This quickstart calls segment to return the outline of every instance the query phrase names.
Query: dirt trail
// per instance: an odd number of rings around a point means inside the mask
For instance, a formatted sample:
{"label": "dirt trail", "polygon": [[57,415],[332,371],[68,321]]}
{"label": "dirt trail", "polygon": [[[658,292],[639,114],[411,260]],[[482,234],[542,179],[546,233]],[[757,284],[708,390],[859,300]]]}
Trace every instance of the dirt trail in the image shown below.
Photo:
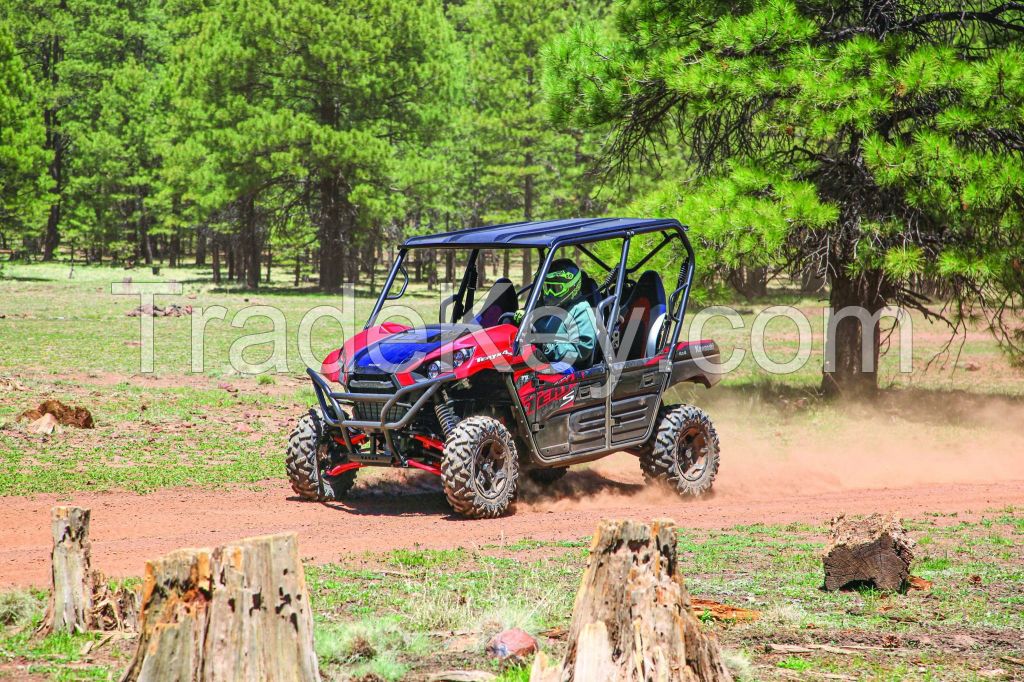
{"label": "dirt trail", "polygon": [[141,575],[145,560],[184,546],[206,546],[257,534],[297,531],[303,557],[316,562],[336,561],[343,556],[399,548],[440,548],[499,544],[523,538],[546,540],[575,539],[590,534],[600,518],[629,516],[637,518],[670,517],[686,528],[729,528],[744,524],[805,522],[821,525],[838,512],[861,513],[892,511],[919,517],[926,512],[959,513],[959,518],[1024,502],[1024,405],[1020,402],[922,394],[913,400],[801,412],[784,399],[768,402],[725,400],[711,406],[722,440],[722,464],[712,497],[687,501],[643,485],[636,459],[622,454],[571,472],[549,490],[524,489],[514,515],[487,521],[467,521],[451,515],[436,480],[430,474],[408,477],[387,469],[360,476],[355,496],[345,504],[321,505],[297,501],[283,480],[269,481],[253,488],[232,487],[224,490],[174,488],[143,495],[119,493],[80,493],[69,496],[0,497],[0,586],[46,584],[49,570],[49,510],[52,505],[72,503],[92,508],[93,563],[110,576]]}
{"label": "dirt trail", "polygon": [[[425,492],[392,496],[363,494],[346,505],[327,506],[296,501],[284,483],[268,483],[255,490],[208,491],[191,489],[167,489],[146,496],[119,494],[81,494],[64,501],[48,495],[0,500],[0,587],[46,584],[48,579],[49,509],[54,504],[71,502],[91,508],[94,564],[110,576],[141,575],[145,560],[182,546],[211,545],[250,535],[287,531],[299,532],[302,557],[317,562],[335,561],[345,555],[412,547],[437,548],[499,544],[525,537],[544,540],[573,539],[590,534],[600,518],[612,516],[670,517],[688,528],[726,528],[741,524],[805,522],[821,523],[838,511],[861,513],[891,509],[913,516],[926,512],[978,512],[1024,501],[1024,480],[991,484],[929,484],[897,489],[852,489],[777,497],[746,495],[727,485],[709,499],[689,502],[661,496],[642,488],[638,476],[631,480],[584,471],[570,473],[560,494],[531,495],[514,516],[484,521],[467,521],[452,517],[439,493]],[[593,497],[578,498],[579,488],[587,489]]]}

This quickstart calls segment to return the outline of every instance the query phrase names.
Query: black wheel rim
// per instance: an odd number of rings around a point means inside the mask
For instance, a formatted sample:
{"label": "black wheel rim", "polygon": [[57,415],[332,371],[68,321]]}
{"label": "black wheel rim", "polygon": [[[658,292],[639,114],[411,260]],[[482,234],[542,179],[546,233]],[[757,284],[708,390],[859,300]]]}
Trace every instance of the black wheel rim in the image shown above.
{"label": "black wheel rim", "polygon": [[474,457],[473,474],[473,487],[477,494],[488,500],[495,500],[500,498],[506,491],[510,483],[508,473],[508,451],[504,443],[497,439],[490,438],[480,444]]}
{"label": "black wheel rim", "polygon": [[688,482],[695,482],[701,479],[707,469],[709,458],[706,437],[702,430],[696,427],[690,427],[680,435],[677,448],[677,465],[681,476]]}

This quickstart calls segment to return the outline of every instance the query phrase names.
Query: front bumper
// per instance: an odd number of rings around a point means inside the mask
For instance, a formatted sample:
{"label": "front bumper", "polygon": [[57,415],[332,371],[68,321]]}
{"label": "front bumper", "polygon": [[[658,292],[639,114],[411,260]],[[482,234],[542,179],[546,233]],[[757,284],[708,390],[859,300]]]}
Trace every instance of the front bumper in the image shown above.
{"label": "front bumper", "polygon": [[[333,391],[324,378],[313,369],[307,368],[325,422],[338,430],[351,459],[358,460],[359,452],[352,442],[350,428],[367,433],[382,433],[391,456],[403,459],[395,447],[392,438],[393,432],[407,428],[419,412],[441,388],[447,378],[440,377],[398,388],[394,393],[364,393],[344,391]],[[379,419],[371,420],[348,418],[343,405],[355,405],[359,403],[381,404]],[[393,408],[409,406],[400,419],[389,421],[388,414],[394,414]]]}

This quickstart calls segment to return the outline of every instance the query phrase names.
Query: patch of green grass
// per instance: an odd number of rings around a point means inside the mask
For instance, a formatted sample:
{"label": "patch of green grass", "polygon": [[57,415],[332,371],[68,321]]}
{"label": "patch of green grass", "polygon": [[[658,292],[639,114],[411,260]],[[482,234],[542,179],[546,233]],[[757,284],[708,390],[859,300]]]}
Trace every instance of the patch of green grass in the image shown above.
{"label": "patch of green grass", "polygon": [[502,671],[500,675],[496,678],[495,682],[529,682],[530,678],[530,668],[526,666],[513,666]]}
{"label": "patch of green grass", "polygon": [[916,562],[914,566],[915,570],[923,572],[936,572],[948,570],[954,563],[947,557],[927,557]]}
{"label": "patch of green grass", "polygon": [[795,656],[788,656],[777,663],[778,667],[790,670],[803,671],[812,670],[815,666],[811,661]]}
{"label": "patch of green grass", "polygon": [[102,633],[78,633],[74,634],[60,633],[40,638],[34,637],[33,632],[40,619],[36,618],[31,624],[11,634],[0,634],[0,664],[17,659],[23,659],[29,662],[28,673],[49,675],[52,679],[66,681],[109,680],[113,673],[106,666],[85,664],[81,663],[81,652],[86,643],[97,640]]}

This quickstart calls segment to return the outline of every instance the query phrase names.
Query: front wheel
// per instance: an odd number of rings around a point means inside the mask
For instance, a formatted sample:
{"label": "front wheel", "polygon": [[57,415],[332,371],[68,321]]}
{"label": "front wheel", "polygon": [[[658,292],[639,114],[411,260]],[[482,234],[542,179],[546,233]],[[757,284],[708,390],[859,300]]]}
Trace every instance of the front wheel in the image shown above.
{"label": "front wheel", "polygon": [[708,415],[702,409],[689,405],[682,405],[671,408],[663,408],[660,414],[652,447],[640,455],[640,461],[646,480],[665,484],[682,496],[699,496],[710,490],[719,467],[719,438]]}
{"label": "front wheel", "polygon": [[447,439],[441,467],[444,490],[449,504],[458,514],[471,518],[495,518],[506,512],[516,493],[519,471],[518,456],[512,435],[498,420],[489,417],[475,416],[460,421],[452,430]]}
{"label": "front wheel", "polygon": [[310,409],[298,422],[290,436],[285,458],[286,470],[293,491],[303,498],[318,501],[341,500],[355,484],[356,470],[351,470],[334,477],[321,476],[322,472],[332,461],[330,449],[338,447],[324,433],[322,414],[319,409]]}

